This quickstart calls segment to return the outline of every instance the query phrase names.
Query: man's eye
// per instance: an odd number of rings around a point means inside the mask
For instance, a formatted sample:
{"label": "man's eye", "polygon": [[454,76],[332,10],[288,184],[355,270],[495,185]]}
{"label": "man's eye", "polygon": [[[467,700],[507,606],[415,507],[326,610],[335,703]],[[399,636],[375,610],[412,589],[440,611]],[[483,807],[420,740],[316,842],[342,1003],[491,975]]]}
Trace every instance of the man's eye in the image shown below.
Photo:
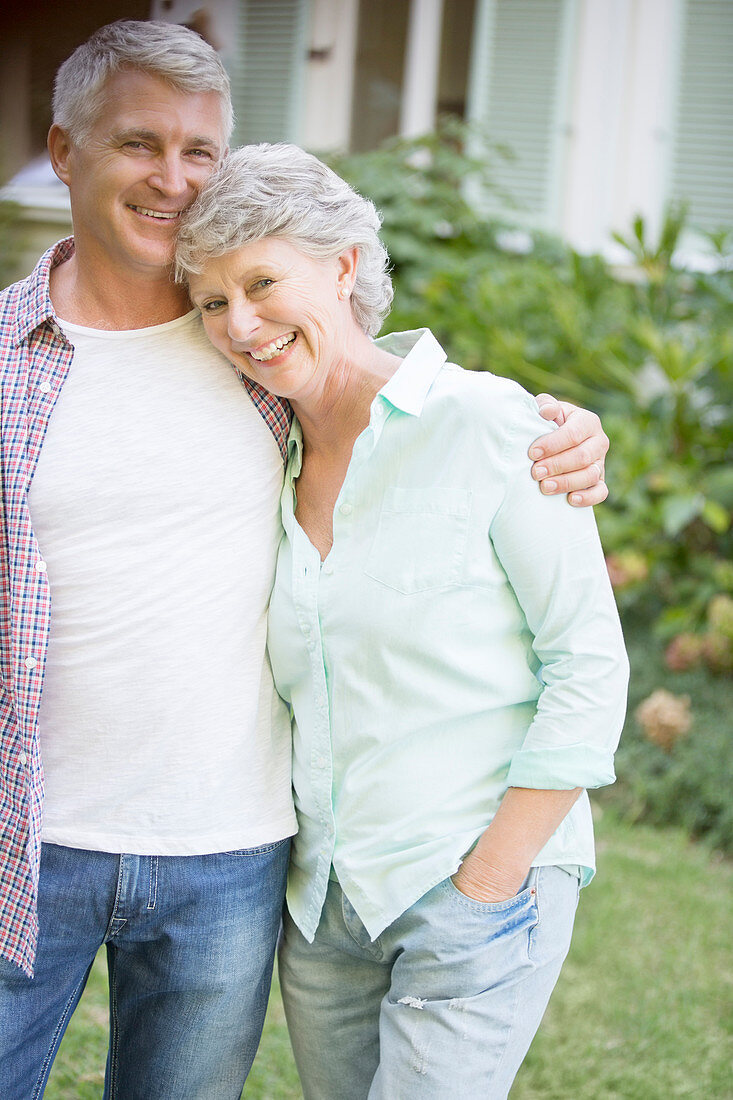
{"label": "man's eye", "polygon": [[148,147],[141,141],[128,141],[124,143],[124,148],[130,149],[134,151],[137,150],[144,150]]}
{"label": "man's eye", "polygon": [[212,159],[212,155],[209,150],[201,149],[193,149],[189,151],[189,155],[195,158],[200,159]]}
{"label": "man's eye", "polygon": [[256,281],[253,286],[254,291],[266,289],[273,284],[274,280],[270,278],[263,278]]}

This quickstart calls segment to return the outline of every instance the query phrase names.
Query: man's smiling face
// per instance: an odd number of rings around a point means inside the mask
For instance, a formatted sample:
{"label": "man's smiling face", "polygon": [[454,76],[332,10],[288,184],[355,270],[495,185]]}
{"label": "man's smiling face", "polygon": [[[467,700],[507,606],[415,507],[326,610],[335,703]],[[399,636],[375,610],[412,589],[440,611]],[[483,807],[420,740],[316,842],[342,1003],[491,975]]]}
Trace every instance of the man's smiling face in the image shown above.
{"label": "man's smiling face", "polygon": [[101,273],[105,268],[112,273],[160,273],[170,265],[181,211],[190,205],[204,181],[226,152],[226,137],[221,98],[216,92],[184,93],[155,77],[136,70],[122,70],[107,81],[105,103],[88,136],[78,144],[70,143],[59,174],[70,190],[76,244]]}

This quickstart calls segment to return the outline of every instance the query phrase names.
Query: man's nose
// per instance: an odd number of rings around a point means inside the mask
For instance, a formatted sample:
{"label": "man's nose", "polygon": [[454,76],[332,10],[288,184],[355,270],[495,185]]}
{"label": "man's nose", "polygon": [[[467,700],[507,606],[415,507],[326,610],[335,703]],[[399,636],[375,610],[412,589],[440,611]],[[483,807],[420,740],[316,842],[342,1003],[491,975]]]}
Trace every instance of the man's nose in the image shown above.
{"label": "man's nose", "polygon": [[185,194],[189,188],[184,166],[177,155],[159,156],[149,180],[154,188],[166,196],[175,197]]}

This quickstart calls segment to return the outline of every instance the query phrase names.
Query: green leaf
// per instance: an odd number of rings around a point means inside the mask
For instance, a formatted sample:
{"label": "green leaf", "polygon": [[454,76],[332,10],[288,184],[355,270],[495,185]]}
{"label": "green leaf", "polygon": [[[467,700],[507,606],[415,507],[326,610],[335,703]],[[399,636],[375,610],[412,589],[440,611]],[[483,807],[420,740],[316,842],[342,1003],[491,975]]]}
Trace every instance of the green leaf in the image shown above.
{"label": "green leaf", "polygon": [[662,503],[662,518],[664,530],[667,535],[673,538],[680,534],[689,523],[700,515],[705,503],[705,497],[700,493],[670,495]]}
{"label": "green leaf", "polygon": [[727,510],[715,500],[707,499],[702,509],[701,515],[706,524],[717,534],[722,534],[726,532],[730,525],[730,516]]}

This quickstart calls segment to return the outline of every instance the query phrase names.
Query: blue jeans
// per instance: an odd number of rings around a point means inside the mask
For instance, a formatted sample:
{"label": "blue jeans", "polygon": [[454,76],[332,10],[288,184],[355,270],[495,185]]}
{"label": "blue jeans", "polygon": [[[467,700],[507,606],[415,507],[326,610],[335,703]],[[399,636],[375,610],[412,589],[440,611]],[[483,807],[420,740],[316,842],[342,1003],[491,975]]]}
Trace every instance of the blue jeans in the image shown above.
{"label": "blue jeans", "polygon": [[104,1096],[113,1100],[238,1100],[260,1038],[270,987],[274,951],[280,924],[289,849],[288,839],[253,849],[202,856],[166,857],[121,855],[43,845],[39,889],[40,936],[34,978],[30,979],[11,963],[0,959],[0,1096],[5,1100],[35,1100],[42,1095],[64,1030],[80,998],[100,944],[106,944],[110,983],[110,1038]]}
{"label": "blue jeans", "polygon": [[509,901],[494,904],[477,902],[460,893],[449,878],[427,893],[373,942],[337,882],[331,882],[314,943],[309,945],[286,912],[279,964],[280,978],[290,1034],[306,1100],[443,1100],[454,1096],[466,1100],[504,1100],[539,1025],[569,947],[578,895],[578,879],[557,867],[532,868],[521,892]]}

